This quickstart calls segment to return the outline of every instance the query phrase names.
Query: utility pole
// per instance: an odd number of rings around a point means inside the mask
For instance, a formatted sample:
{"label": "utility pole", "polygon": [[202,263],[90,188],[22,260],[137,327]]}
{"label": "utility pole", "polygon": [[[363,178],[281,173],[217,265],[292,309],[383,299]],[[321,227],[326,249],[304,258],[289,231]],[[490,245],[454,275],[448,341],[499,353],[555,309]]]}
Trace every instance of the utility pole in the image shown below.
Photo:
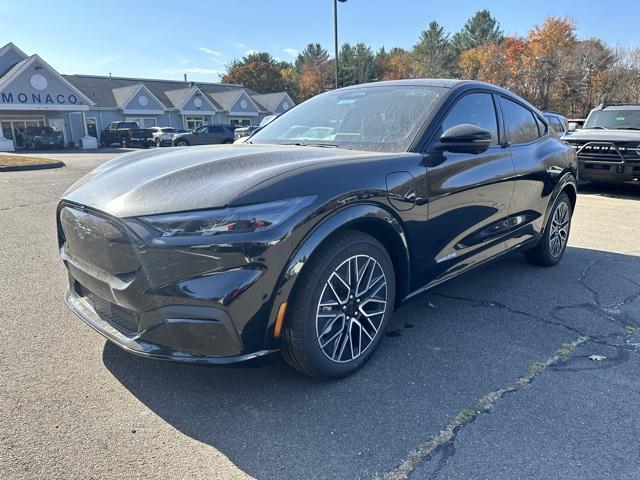
{"label": "utility pole", "polygon": [[335,71],[335,89],[339,88],[339,80],[338,76],[339,72],[338,57],[338,22],[337,5],[338,1],[342,3],[346,2],[348,0],[338,0],[334,0],[334,42],[335,54],[334,58],[335,62],[334,61]]}

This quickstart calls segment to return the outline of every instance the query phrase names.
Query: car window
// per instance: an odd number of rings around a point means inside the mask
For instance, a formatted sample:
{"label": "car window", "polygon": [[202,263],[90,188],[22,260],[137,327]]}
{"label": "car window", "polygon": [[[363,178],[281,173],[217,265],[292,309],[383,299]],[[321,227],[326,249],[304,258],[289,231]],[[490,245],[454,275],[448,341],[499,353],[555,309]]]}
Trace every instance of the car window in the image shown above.
{"label": "car window", "polygon": [[562,124],[558,118],[553,116],[545,116],[553,130],[560,133],[564,131],[563,125]]}
{"label": "car window", "polygon": [[532,112],[519,104],[504,97],[500,97],[500,103],[502,110],[505,124],[505,128],[509,142],[513,144],[518,144],[531,142],[536,140],[540,135],[538,125]]}
{"label": "car window", "polygon": [[210,132],[208,133],[217,134],[224,133],[224,131],[222,127],[220,126],[209,126],[208,131]]}
{"label": "car window", "polygon": [[259,130],[251,138],[249,143],[268,144],[324,145],[357,150],[388,152],[405,152],[416,139],[424,124],[442,97],[449,91],[443,87],[404,85],[386,85],[382,83],[363,87],[355,87],[323,93],[301,103]]}
{"label": "car window", "polygon": [[206,126],[202,126],[198,128],[193,132],[196,134],[202,134],[207,133],[208,127]]}
{"label": "car window", "polygon": [[490,132],[492,136],[492,145],[498,144],[498,129],[496,113],[492,95],[488,93],[471,93],[459,99],[443,120],[441,133],[452,127],[462,124],[472,124],[482,128]]}

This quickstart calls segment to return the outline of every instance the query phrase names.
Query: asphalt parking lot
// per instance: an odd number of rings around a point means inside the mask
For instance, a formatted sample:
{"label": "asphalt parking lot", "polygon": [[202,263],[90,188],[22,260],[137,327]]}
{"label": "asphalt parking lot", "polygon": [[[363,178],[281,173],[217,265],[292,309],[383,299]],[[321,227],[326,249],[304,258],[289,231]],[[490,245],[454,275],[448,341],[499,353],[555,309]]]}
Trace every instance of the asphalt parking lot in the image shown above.
{"label": "asphalt parking lot", "polygon": [[568,249],[561,264],[551,269],[529,266],[519,254],[443,285],[398,310],[382,346],[364,368],[344,381],[316,383],[288,368],[282,360],[251,368],[227,368],[181,365],[142,359],[120,351],[84,325],[64,306],[65,271],[57,256],[54,216],[57,199],[74,180],[115,154],[108,152],[49,155],[66,161],[62,169],[0,174],[0,470],[2,478],[53,478],[76,479],[168,478],[395,479],[525,479],[638,479],[640,470],[640,186],[584,187],[579,196]]}

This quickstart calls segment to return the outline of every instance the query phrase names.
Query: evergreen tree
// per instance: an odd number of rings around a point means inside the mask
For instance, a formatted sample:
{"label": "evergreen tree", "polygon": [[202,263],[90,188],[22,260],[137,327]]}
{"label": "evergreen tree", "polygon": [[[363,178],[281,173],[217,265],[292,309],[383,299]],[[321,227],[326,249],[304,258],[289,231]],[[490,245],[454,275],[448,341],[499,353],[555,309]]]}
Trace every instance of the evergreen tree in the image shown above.
{"label": "evergreen tree", "polygon": [[479,10],[470,18],[469,18],[461,30],[454,35],[451,42],[454,55],[457,56],[464,51],[477,47],[486,43],[500,41],[503,37],[503,33],[500,29],[500,26],[496,19],[492,17],[488,10]]}
{"label": "evergreen tree", "polygon": [[412,69],[416,76],[426,78],[446,78],[451,76],[455,68],[454,64],[455,60],[451,50],[451,45],[448,34],[446,34],[443,27],[439,25],[437,21],[431,21],[427,30],[421,32],[418,43],[413,47],[412,54]]}

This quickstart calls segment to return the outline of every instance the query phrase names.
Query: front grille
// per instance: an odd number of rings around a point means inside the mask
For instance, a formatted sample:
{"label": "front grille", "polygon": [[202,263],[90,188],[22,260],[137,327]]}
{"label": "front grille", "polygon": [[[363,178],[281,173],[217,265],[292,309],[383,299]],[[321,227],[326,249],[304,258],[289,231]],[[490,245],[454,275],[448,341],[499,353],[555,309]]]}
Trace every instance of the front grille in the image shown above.
{"label": "front grille", "polygon": [[77,282],[76,283],[76,291],[80,297],[89,303],[100,318],[110,323],[117,329],[130,336],[135,335],[138,330],[138,317],[135,313],[106,300],[92,292]]}
{"label": "front grille", "polygon": [[611,162],[622,162],[626,160],[636,160],[640,159],[640,155],[637,143],[622,143],[600,142],[587,142],[583,143],[572,143],[577,150],[577,154],[578,158],[586,160],[606,161]]}
{"label": "front grille", "polygon": [[139,263],[136,247],[132,239],[121,225],[116,221],[95,213],[70,206],[65,206],[60,212],[59,221],[66,254],[70,257],[81,262],[118,277],[134,272],[138,269]]}

